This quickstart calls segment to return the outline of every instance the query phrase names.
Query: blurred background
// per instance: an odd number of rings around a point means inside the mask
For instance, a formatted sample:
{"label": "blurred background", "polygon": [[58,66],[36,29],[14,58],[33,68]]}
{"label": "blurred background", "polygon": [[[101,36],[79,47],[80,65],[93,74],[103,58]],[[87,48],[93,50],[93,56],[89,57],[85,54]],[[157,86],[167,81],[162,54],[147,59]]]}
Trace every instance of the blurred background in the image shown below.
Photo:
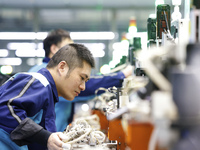
{"label": "blurred background", "polygon": [[[128,40],[133,36],[137,36],[141,37],[142,50],[146,48],[147,40],[147,20],[151,15],[155,15],[156,4],[164,2],[161,0],[86,0],[0,0],[0,72],[4,74],[12,74],[23,71],[28,71],[33,66],[41,63],[44,56],[42,41],[50,30],[60,28],[70,31],[72,39],[76,42],[85,44],[92,52],[96,61],[96,67],[94,73],[102,72],[105,73],[107,72],[119,63],[123,55],[128,55],[128,47],[129,43]],[[164,3],[165,3],[171,6],[171,0],[165,0]],[[129,30],[130,26],[134,26],[134,30]],[[184,1],[180,7],[180,8],[184,7]],[[122,45],[123,40],[127,40]]]}

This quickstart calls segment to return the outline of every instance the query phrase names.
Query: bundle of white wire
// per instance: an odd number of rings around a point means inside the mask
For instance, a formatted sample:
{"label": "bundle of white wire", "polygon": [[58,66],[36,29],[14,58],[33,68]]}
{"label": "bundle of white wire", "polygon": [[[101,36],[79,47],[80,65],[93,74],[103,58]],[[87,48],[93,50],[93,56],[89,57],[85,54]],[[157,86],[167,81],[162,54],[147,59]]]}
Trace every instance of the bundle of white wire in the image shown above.
{"label": "bundle of white wire", "polygon": [[75,122],[73,122],[71,126],[69,124],[67,127],[65,132],[64,130],[64,134],[66,135],[65,139],[63,139],[63,142],[67,143],[65,144],[67,145],[63,146],[64,150],[68,150],[71,149],[72,145],[75,144],[83,142],[89,145],[95,145],[102,144],[105,140],[105,134],[103,132],[99,131],[97,131],[90,126],[87,121],[81,118],[82,119],[76,119]]}

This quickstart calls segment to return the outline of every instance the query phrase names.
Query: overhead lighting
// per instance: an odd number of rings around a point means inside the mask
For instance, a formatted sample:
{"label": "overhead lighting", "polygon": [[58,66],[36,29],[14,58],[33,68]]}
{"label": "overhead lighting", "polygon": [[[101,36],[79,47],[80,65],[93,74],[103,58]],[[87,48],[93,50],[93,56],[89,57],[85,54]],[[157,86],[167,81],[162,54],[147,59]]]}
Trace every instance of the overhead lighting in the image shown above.
{"label": "overhead lighting", "polygon": [[[49,32],[0,32],[0,40],[33,40],[38,39],[36,40],[41,40],[45,39],[48,33]],[[111,40],[115,38],[115,33],[111,32],[70,32],[70,35],[73,40]]]}
{"label": "overhead lighting", "polygon": [[[10,50],[15,50],[24,48],[23,49],[25,48],[28,49],[36,49],[37,46],[36,43],[30,42],[11,42],[7,44],[7,48]],[[39,42],[38,45],[40,44]]]}
{"label": "overhead lighting", "polygon": [[[15,54],[19,57],[43,57],[45,56],[45,52],[43,48],[43,43],[37,43],[21,42],[11,42],[7,44],[7,48],[10,50],[16,50]],[[104,52],[105,46],[105,44],[103,43],[80,43],[84,45],[90,50],[94,57],[103,57],[105,54],[105,50]],[[36,49],[37,48],[39,49]]]}
{"label": "overhead lighting", "polygon": [[0,49],[0,57],[7,57],[8,55],[8,50],[6,49]]}
{"label": "overhead lighting", "polygon": [[26,62],[29,66],[39,65],[42,64],[43,58],[28,58]]}
{"label": "overhead lighting", "polygon": [[110,73],[110,66],[107,64],[103,64],[105,65],[101,66],[100,71],[102,74],[106,74]]}
{"label": "overhead lighting", "polygon": [[94,58],[95,57],[104,57],[105,55],[105,51],[101,49],[98,50],[98,49],[94,50],[91,50],[91,52]]}
{"label": "overhead lighting", "polygon": [[22,61],[22,59],[20,58],[0,58],[0,65],[10,65],[17,66],[21,65]]}
{"label": "overhead lighting", "polygon": [[115,34],[112,32],[71,32],[70,35],[73,40],[111,40],[115,38]]}
{"label": "overhead lighting", "polygon": [[105,49],[105,44],[103,43],[80,43],[86,46],[89,50],[92,49],[97,49],[95,48],[101,49]]}
{"label": "overhead lighting", "polygon": [[46,37],[48,33],[46,32],[37,32],[39,33],[33,32],[0,32],[0,39],[3,40],[36,40],[34,39],[42,40]]}
{"label": "overhead lighting", "polygon": [[45,52],[44,49],[35,49],[37,50],[33,49],[29,49],[24,48],[20,49],[17,49],[15,53],[17,55],[15,56],[22,57],[44,57],[45,56]]}
{"label": "overhead lighting", "polygon": [[155,6],[162,5],[160,4],[165,4],[165,1],[163,0],[155,0]]}
{"label": "overhead lighting", "polygon": [[104,52],[105,46],[105,44],[103,43],[81,43],[84,45],[90,50],[94,58],[95,57],[104,57],[105,55],[105,50]]}
{"label": "overhead lighting", "polygon": [[181,0],[172,0],[172,4],[175,5],[181,5]]}
{"label": "overhead lighting", "polygon": [[1,66],[0,71],[2,74],[11,74],[13,71],[13,67],[9,65],[5,65],[7,66]]}

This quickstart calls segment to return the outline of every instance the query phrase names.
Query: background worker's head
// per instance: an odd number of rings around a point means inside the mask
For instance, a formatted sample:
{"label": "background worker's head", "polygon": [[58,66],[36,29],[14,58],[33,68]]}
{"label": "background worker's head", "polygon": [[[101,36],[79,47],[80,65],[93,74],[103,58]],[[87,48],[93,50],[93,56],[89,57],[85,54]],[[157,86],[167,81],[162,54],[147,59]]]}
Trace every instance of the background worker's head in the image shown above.
{"label": "background worker's head", "polygon": [[91,52],[88,49],[88,48],[81,44],[77,44],[76,43],[72,44],[66,45],[59,50],[58,51],[50,60],[47,66],[47,68],[50,72],[51,73],[56,85],[56,87],[58,91],[58,95],[63,97],[68,100],[73,100],[75,96],[79,96],[78,95],[81,91],[85,90],[85,82],[89,81],[91,70],[91,68],[94,68],[95,64],[95,62]]}
{"label": "background worker's head", "polygon": [[45,57],[49,57],[50,58],[62,47],[67,44],[72,43],[73,43],[73,41],[70,36],[70,33],[68,31],[61,29],[55,29],[57,30],[52,30],[43,41],[43,47],[45,51]]}

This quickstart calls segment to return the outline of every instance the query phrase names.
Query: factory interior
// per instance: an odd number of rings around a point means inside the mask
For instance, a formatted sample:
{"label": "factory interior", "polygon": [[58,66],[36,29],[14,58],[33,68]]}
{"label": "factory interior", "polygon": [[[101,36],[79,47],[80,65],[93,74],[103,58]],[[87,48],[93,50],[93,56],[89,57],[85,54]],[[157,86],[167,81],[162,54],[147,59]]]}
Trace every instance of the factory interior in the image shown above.
{"label": "factory interior", "polygon": [[68,138],[63,140],[66,144],[62,150],[166,150],[200,150],[200,104],[198,87],[200,88],[200,78],[198,73],[200,62],[200,0],[194,0],[81,0],[0,0],[0,85],[2,85],[13,75],[20,72],[28,72],[31,67],[41,64],[45,55],[42,43],[49,31],[56,29],[63,29],[69,31],[73,42],[85,45],[91,52],[95,60],[95,67],[91,72],[91,76],[104,76],[117,73],[129,66],[133,67],[131,75],[123,79],[120,87],[114,86],[108,87],[108,86],[96,88],[94,94],[73,103],[73,119],[63,132]]}

